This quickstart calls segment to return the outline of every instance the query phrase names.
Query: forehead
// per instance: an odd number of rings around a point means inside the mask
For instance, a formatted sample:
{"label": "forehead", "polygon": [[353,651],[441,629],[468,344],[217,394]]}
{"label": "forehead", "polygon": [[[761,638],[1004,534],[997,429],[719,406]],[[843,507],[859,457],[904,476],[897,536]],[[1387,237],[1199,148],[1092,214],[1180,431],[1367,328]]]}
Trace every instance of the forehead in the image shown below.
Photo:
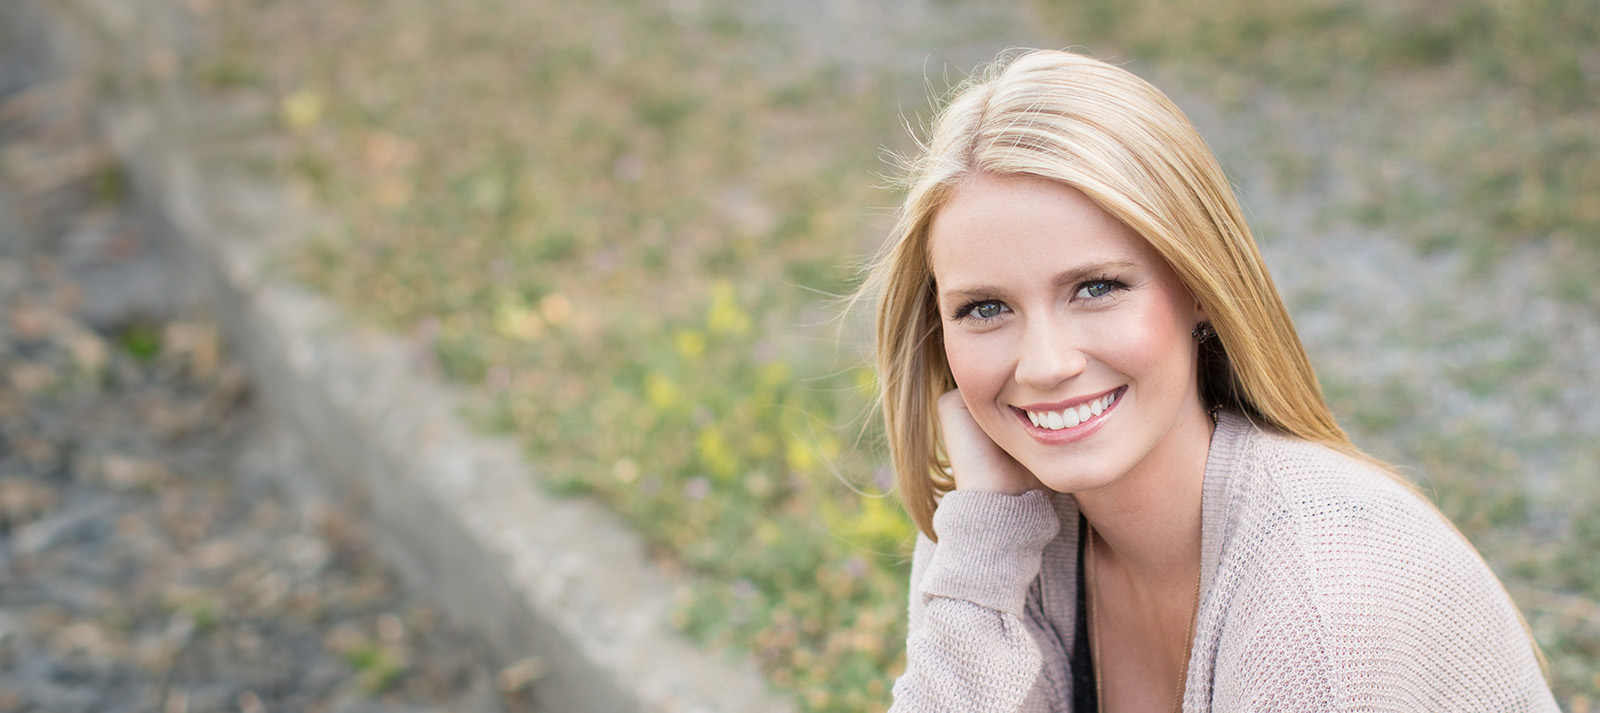
{"label": "forehead", "polygon": [[928,258],[940,287],[959,287],[947,283],[1013,281],[1034,276],[1051,276],[1084,265],[1106,262],[1164,263],[1149,243],[1077,189],[1046,179],[1030,176],[1003,176],[981,175],[959,186],[935,215],[928,232]]}

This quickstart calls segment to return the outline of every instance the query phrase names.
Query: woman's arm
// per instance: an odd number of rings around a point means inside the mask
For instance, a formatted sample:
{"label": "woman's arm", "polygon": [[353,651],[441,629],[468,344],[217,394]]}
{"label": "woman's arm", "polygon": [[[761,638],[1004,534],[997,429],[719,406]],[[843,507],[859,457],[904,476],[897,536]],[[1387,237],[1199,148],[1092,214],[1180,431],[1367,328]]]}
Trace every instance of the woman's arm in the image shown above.
{"label": "woman's arm", "polygon": [[1038,576],[1044,545],[1056,535],[1060,523],[1045,491],[1035,490],[1019,495],[959,490],[946,494],[933,520],[939,543],[919,536],[912,572],[906,672],[895,682],[893,713],[1019,711],[1045,711],[1048,701],[1035,689],[1041,666],[1041,653],[1023,618],[1029,589]]}

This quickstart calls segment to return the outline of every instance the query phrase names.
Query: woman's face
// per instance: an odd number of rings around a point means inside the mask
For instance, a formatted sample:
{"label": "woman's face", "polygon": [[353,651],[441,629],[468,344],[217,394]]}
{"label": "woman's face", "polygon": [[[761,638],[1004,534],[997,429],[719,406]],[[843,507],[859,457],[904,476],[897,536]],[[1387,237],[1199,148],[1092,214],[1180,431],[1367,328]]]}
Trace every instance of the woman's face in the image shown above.
{"label": "woman's face", "polygon": [[930,226],[929,254],[935,278],[946,356],[963,400],[984,432],[1053,491],[1078,492],[1106,486],[1135,471],[1158,472],[1177,462],[1173,434],[1181,429],[1210,428],[1197,388],[1197,349],[1190,332],[1205,316],[1176,274],[1145,240],[1074,188],[1036,177],[982,175],[957,189]]}

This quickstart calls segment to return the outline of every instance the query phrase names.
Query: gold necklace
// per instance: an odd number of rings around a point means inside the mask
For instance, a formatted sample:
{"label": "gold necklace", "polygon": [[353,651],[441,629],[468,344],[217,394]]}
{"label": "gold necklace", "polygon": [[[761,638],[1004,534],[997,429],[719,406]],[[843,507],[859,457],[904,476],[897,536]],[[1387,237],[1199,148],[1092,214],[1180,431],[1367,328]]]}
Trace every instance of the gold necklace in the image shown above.
{"label": "gold necklace", "polygon": [[[1086,559],[1085,566],[1089,588],[1086,598],[1090,616],[1090,645],[1098,711],[1103,713],[1104,707],[1099,631],[1098,582],[1097,582],[1093,541],[1094,535],[1092,524],[1086,524]],[[1200,577],[1197,575],[1183,661],[1171,711],[1175,713],[1181,713],[1183,696],[1186,685],[1189,661],[1192,655],[1193,641],[1196,627],[1200,594]]]}

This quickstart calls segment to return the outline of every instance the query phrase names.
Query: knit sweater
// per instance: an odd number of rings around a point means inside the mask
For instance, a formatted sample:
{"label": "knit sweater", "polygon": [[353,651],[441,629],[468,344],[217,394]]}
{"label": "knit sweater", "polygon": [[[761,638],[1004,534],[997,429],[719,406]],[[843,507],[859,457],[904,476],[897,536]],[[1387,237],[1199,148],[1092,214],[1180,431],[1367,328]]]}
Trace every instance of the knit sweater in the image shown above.
{"label": "knit sweater", "polygon": [[[1201,595],[1182,708],[1190,713],[1245,711],[1557,711],[1512,601],[1475,551],[1436,511],[1390,477],[1328,448],[1258,427],[1237,414],[1222,413],[1212,438],[1202,495]],[[945,494],[933,520],[939,543],[920,536],[913,561],[906,671],[895,684],[893,712],[1062,712],[1070,710],[1077,594],[1078,513],[1072,496],[1035,490],[1019,496],[967,491]]]}

